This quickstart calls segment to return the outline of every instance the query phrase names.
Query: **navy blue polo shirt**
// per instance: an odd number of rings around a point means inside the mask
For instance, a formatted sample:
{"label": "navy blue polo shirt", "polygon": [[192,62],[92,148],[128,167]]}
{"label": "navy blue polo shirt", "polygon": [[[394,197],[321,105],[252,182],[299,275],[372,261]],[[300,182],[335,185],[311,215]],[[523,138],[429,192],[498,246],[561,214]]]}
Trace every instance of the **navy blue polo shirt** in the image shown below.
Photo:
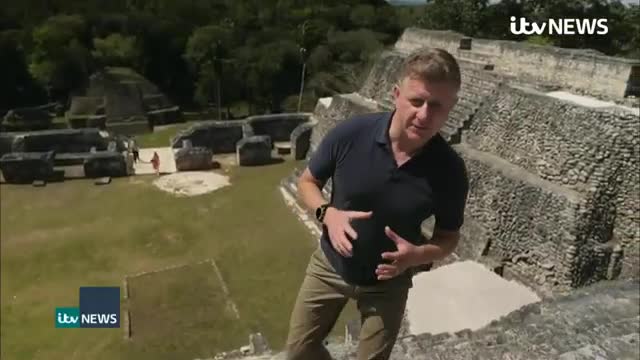
{"label": "navy blue polo shirt", "polygon": [[384,227],[388,226],[403,238],[417,245],[422,242],[421,223],[429,217],[435,215],[436,227],[445,230],[458,230],[462,224],[468,188],[468,181],[464,161],[439,134],[430,139],[419,152],[401,166],[397,166],[392,151],[388,133],[392,112],[358,115],[340,123],[327,133],[310,159],[308,166],[312,175],[324,184],[331,177],[332,183],[331,205],[337,209],[359,211],[373,211],[370,219],[352,220],[351,225],[358,234],[358,238],[352,242],[353,249],[351,258],[342,257],[332,246],[325,225],[321,239],[321,247],[331,264],[346,282],[356,285],[372,285],[378,282],[375,272],[377,266],[386,261],[380,256],[383,252],[396,250],[395,243],[385,235]]}

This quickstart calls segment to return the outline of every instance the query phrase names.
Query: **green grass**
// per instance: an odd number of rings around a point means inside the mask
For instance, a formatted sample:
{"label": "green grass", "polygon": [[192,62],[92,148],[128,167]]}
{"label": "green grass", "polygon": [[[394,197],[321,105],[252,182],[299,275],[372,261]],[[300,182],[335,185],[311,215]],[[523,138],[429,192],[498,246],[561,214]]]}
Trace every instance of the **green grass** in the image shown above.
{"label": "green grass", "polygon": [[[162,349],[167,353],[186,358],[195,353],[200,357],[213,357],[216,353],[245,345],[249,331],[237,317],[231,306],[233,299],[226,296],[220,281],[211,262],[204,262],[134,277],[128,278],[130,325],[133,340],[155,348]],[[212,329],[224,329],[224,331],[212,331]],[[170,328],[165,324],[171,324]]]}
{"label": "green grass", "polygon": [[193,125],[196,122],[188,122],[174,125],[160,129],[154,129],[154,132],[137,136],[137,140],[138,146],[143,148],[148,147],[166,147],[170,146],[170,142],[172,137],[176,135],[180,130],[186,129]]}
{"label": "green grass", "polygon": [[[116,179],[108,186],[97,186],[85,179],[50,184],[42,188],[1,184],[0,188],[1,324],[1,359],[158,359],[195,358],[214,348],[236,347],[236,335],[245,330],[263,332],[274,349],[281,348],[286,337],[290,312],[310,255],[316,245],[306,228],[293,216],[277,189],[278,182],[291,172],[296,162],[285,163],[261,167],[231,168],[230,174],[233,185],[208,194],[190,198],[178,198],[157,189],[151,184],[154,176]],[[214,258],[242,318],[236,323],[218,322],[206,317],[202,322],[180,323],[173,314],[154,324],[158,331],[158,335],[125,341],[123,329],[54,329],[54,308],[78,306],[78,287],[83,286],[119,286],[127,275]],[[194,319],[194,311],[221,311],[217,300],[209,296],[194,296],[191,309],[185,310],[186,319]],[[180,276],[185,286],[177,291],[172,303],[177,307],[194,285],[204,281],[201,274]],[[180,282],[176,279],[167,278],[143,290],[155,296]],[[203,346],[207,339],[225,339],[226,333],[232,334],[227,342]],[[334,334],[343,334],[342,323],[353,314],[352,310],[341,318]],[[203,287],[207,292],[219,285],[215,284]],[[202,329],[210,326],[211,335]]]}

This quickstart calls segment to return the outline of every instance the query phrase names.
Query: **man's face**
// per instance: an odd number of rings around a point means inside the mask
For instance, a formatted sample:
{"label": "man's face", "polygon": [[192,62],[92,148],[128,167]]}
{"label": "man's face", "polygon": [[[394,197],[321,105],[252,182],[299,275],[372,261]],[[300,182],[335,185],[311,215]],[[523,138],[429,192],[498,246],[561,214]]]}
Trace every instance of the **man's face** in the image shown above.
{"label": "man's face", "polygon": [[396,110],[395,118],[399,123],[395,125],[401,128],[408,140],[425,143],[440,130],[446,121],[449,113],[457,101],[457,95],[458,89],[454,84],[442,82],[443,83],[426,83],[420,80],[414,79],[407,77],[394,87],[393,92]]}

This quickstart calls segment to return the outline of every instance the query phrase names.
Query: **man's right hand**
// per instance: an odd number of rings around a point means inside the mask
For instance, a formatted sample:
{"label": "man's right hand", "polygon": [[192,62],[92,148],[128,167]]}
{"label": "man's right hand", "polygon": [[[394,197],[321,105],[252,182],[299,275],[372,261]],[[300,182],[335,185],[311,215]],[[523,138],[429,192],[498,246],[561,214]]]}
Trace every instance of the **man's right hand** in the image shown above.
{"label": "man's right hand", "polygon": [[327,228],[329,237],[332,245],[338,253],[345,257],[351,257],[353,248],[351,242],[347,236],[354,240],[357,240],[357,233],[350,224],[351,220],[358,219],[366,219],[372,217],[372,211],[367,212],[355,211],[345,211],[337,209],[333,207],[328,207],[323,221]]}

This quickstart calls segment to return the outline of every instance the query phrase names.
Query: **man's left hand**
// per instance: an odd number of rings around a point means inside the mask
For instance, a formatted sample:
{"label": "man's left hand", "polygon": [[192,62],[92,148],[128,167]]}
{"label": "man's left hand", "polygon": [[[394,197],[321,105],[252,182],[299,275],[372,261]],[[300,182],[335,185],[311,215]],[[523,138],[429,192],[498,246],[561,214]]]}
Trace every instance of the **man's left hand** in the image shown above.
{"label": "man's left hand", "polygon": [[388,226],[384,228],[386,234],[396,245],[398,251],[392,252],[386,252],[382,254],[382,258],[392,262],[389,264],[379,264],[376,270],[376,273],[378,280],[388,280],[400,275],[410,267],[418,265],[421,263],[421,255],[419,247],[412,244],[394,232],[388,227]]}

